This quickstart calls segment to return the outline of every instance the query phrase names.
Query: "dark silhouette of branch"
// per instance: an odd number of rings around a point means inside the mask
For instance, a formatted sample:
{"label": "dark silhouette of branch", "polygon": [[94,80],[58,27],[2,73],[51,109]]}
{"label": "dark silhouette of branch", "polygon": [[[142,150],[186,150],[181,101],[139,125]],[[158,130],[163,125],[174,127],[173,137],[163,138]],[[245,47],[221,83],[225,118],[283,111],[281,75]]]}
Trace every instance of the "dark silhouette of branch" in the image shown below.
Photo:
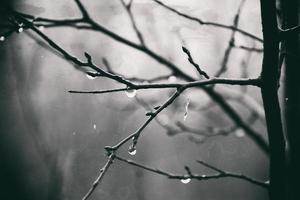
{"label": "dark silhouette of branch", "polygon": [[104,166],[101,168],[99,174],[92,185],[88,192],[86,193],[82,199],[83,200],[87,200],[96,188],[100,182],[103,178],[105,174],[106,173],[113,162],[113,160],[117,157],[113,154],[114,153],[110,154],[108,159]]}
{"label": "dark silhouette of branch", "polygon": [[181,88],[181,87],[185,89],[202,86],[207,85],[225,84],[234,85],[247,85],[258,86],[258,88],[260,84],[260,80],[259,78],[253,79],[237,79],[217,78],[210,78],[212,79],[196,81],[185,83],[175,83],[157,84],[153,83],[147,84],[135,84],[129,81],[128,82],[130,86],[129,88],[122,88],[106,90],[96,91],[77,91],[71,90],[68,92],[72,93],[93,94],[101,94],[106,93],[117,92],[134,89],[137,90],[145,89],[172,88]]}
{"label": "dark silhouette of branch", "polygon": [[197,162],[205,166],[218,172],[220,173],[209,175],[204,175],[193,174],[189,167],[185,166],[185,168],[187,172],[187,174],[182,175],[178,175],[171,173],[165,171],[160,169],[154,168],[151,167],[146,165],[140,164],[134,161],[126,159],[116,155],[115,159],[128,164],[131,165],[135,166],[154,173],[168,177],[170,179],[184,180],[187,179],[195,179],[199,181],[203,181],[213,179],[228,178],[228,177],[240,179],[262,187],[267,189],[269,185],[267,181],[264,182],[245,175],[225,171],[212,166],[203,161],[197,160]]}
{"label": "dark silhouette of branch", "polygon": [[[95,22],[91,19],[86,20],[81,20],[81,23],[86,23],[89,25],[83,25],[69,24],[64,22],[64,20],[55,20],[51,23],[57,24],[60,26],[69,26],[81,29],[81,28],[85,29],[89,29],[95,31],[99,31],[115,40],[127,45],[144,53],[152,58],[161,64],[172,70],[174,74],[178,75],[184,79],[188,81],[194,81],[194,79],[182,71],[177,66],[148,48],[137,44],[130,41],[114,33]],[[243,121],[233,108],[223,99],[221,95],[220,95],[211,88],[201,87],[209,96],[212,99],[216,102],[235,123],[245,130],[245,131],[265,153],[268,153],[268,146],[264,139]],[[43,34],[43,38],[47,37],[48,39],[50,39],[46,36],[41,32],[37,34]],[[52,22],[48,19],[45,21]],[[31,23],[30,26],[34,26]],[[36,29],[32,29],[35,31],[36,33]],[[76,60],[76,58],[71,58]],[[46,40],[48,43],[50,42]]]}
{"label": "dark silhouette of branch", "polygon": [[[234,46],[235,41],[236,29],[233,29],[231,35],[230,39],[229,40],[228,45],[225,51],[222,62],[221,63],[221,68],[216,72],[215,76],[218,77],[220,76],[227,71],[227,66],[230,55],[232,50]],[[237,13],[235,15],[233,25],[234,27],[238,27],[239,19],[242,8],[245,2],[245,0],[242,0],[239,5]]]}
{"label": "dark silhouette of branch", "polygon": [[127,6],[125,2],[123,1],[125,0],[120,0],[121,3],[125,9],[129,17],[133,28],[142,46],[145,46],[145,42],[141,32],[138,28],[136,24],[136,22],[132,12],[132,6],[133,0],[131,0],[128,4]]}
{"label": "dark silhouette of branch", "polygon": [[292,35],[299,34],[300,32],[300,25],[297,25],[299,26],[295,26],[290,28],[284,29],[280,29],[279,27],[279,31],[281,32],[279,32],[281,40],[285,40],[283,39]]}
{"label": "dark silhouette of branch", "polygon": [[199,65],[196,63],[194,61],[192,57],[190,52],[186,47],[182,46],[182,49],[184,53],[188,56],[188,60],[196,69],[200,75],[206,77],[204,78],[209,79],[209,77],[205,71],[201,70]]}
{"label": "dark silhouette of branch", "polygon": [[279,61],[278,57],[279,53],[279,34],[276,15],[276,1],[274,0],[267,1],[263,0],[260,1],[261,7],[261,15],[263,32],[264,42],[264,51],[261,76],[262,82],[261,91],[265,113],[270,147],[270,186],[269,193],[270,199],[285,199],[287,196],[286,192],[285,179],[286,178],[283,172],[286,171],[285,166],[285,142],[282,124],[280,108],[277,91],[278,93],[279,71]]}
{"label": "dark silhouette of branch", "polygon": [[226,25],[214,22],[208,22],[198,18],[194,17],[191,16],[183,13],[169,6],[158,0],[151,0],[153,1],[170,11],[177,14],[178,15],[187,19],[197,22],[201,25],[205,25],[222,28],[232,30],[234,30],[244,35],[257,41],[262,43],[263,41],[262,39],[252,34],[238,28],[234,26]]}

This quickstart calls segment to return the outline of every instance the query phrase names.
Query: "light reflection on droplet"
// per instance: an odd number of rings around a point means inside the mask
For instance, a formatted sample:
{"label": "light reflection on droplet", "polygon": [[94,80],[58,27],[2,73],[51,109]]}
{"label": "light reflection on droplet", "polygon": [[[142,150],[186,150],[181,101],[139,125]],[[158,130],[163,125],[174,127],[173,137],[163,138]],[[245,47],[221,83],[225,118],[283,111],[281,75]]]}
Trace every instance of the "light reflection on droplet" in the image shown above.
{"label": "light reflection on droplet", "polygon": [[170,119],[169,118],[166,114],[161,114],[163,115],[160,115],[158,119],[159,119],[160,123],[164,126],[169,124],[170,123]]}
{"label": "light reflection on droplet", "polygon": [[96,124],[94,124],[93,127],[94,130],[98,129],[97,128]]}
{"label": "light reflection on droplet", "polygon": [[19,27],[18,31],[19,33],[23,32],[24,28],[23,30],[23,27]]}
{"label": "light reflection on droplet", "polygon": [[128,153],[133,156],[134,155],[136,155],[137,151],[135,145],[131,145],[128,150]]}
{"label": "light reflection on droplet", "polygon": [[184,178],[180,180],[182,183],[187,184],[192,180],[189,178]]}
{"label": "light reflection on droplet", "polygon": [[185,122],[188,116],[188,114],[189,108],[190,100],[188,97],[185,104],[185,111],[183,119]]}
{"label": "light reflection on droplet", "polygon": [[168,82],[173,83],[175,83],[177,81],[177,77],[172,75],[173,76],[171,76],[168,78]]}
{"label": "light reflection on droplet", "polygon": [[88,74],[86,74],[86,77],[91,80],[93,80],[97,78]]}
{"label": "light reflection on droplet", "polygon": [[41,31],[44,31],[45,27],[44,26],[40,26],[37,28]]}
{"label": "light reflection on droplet", "polygon": [[0,40],[2,43],[5,39],[5,37],[4,36],[0,36]]}
{"label": "light reflection on droplet", "polygon": [[235,131],[236,138],[237,137],[244,137],[245,136],[245,132],[241,129],[239,129]]}
{"label": "light reflection on droplet", "polygon": [[130,98],[132,98],[136,96],[137,90],[133,89],[129,89],[125,91],[126,96]]}

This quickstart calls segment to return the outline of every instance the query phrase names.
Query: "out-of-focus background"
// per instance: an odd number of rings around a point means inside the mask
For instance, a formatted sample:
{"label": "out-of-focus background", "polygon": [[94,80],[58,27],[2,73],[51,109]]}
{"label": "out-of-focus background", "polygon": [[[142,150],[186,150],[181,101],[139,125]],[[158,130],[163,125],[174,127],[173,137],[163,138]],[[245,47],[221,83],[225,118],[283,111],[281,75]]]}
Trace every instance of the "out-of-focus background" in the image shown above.
{"label": "out-of-focus background", "polygon": [[[1,68],[0,79],[1,187],[3,199],[81,199],[90,187],[107,158],[103,149],[107,145],[112,145],[135,130],[147,119],[144,108],[133,98],[128,98],[124,92],[99,95],[87,95],[69,94],[68,90],[87,90],[115,88],[120,85],[105,78],[88,79],[86,75],[33,39],[37,36],[28,30],[11,37],[0,43],[0,54]],[[214,172],[196,163],[195,160],[200,159],[225,170],[242,173],[263,180],[268,179],[268,157],[239,129],[227,136],[212,137],[199,144],[187,134],[168,134],[155,120],[145,130],[138,143],[136,156],[132,156],[127,153],[127,144],[120,152],[122,156],[161,169],[174,173],[185,173],[184,166],[188,164],[194,173],[209,174]],[[147,45],[158,53],[180,66],[187,73],[196,75],[195,69],[188,63],[186,55],[181,50],[182,45],[188,47],[197,63],[209,74],[213,74],[219,69],[232,31],[201,25],[183,18],[148,0],[135,0],[132,6],[133,13]],[[267,199],[267,191],[247,182],[231,178],[203,181],[192,180],[189,184],[183,184],[177,180],[173,180],[115,161],[90,199],[112,200],[150,200],[171,199],[175,200],[190,199],[215,200],[244,199]],[[61,27],[59,28],[46,28],[42,31],[75,56],[84,59],[83,53],[87,51],[93,56],[94,62],[101,66],[103,56],[109,61],[114,70],[129,77],[151,78],[170,73],[167,69],[143,54],[115,41],[100,33]],[[200,90],[190,90],[159,116],[166,123],[182,122],[196,129],[204,126],[229,127],[232,123],[219,107],[212,105],[211,100]],[[209,21],[231,25],[241,0],[189,0],[165,0],[164,2],[182,12]],[[133,41],[138,42],[127,14],[119,0],[82,0],[92,17],[105,27]],[[73,0],[57,0],[45,1],[23,0],[15,2],[15,9],[37,16],[61,19],[77,17],[81,14]],[[224,77],[241,77],[245,71],[248,77],[258,76],[261,64],[261,55],[234,48],[229,58],[228,69]],[[259,1],[247,0],[241,12],[239,27],[261,37]],[[235,86],[217,86],[216,90],[222,94],[245,120],[250,113],[244,104],[229,99],[242,93],[242,88]],[[138,91],[137,97],[152,106],[158,105],[166,99],[171,92],[165,90]],[[244,101],[249,104],[263,117],[260,95],[257,89],[248,87]],[[235,42],[240,45],[262,47],[248,38],[236,33]],[[259,120],[250,125],[264,136],[266,132],[264,122]],[[183,121],[186,99],[191,99],[192,104],[187,119]],[[210,105],[210,109],[198,109],[205,105]]]}

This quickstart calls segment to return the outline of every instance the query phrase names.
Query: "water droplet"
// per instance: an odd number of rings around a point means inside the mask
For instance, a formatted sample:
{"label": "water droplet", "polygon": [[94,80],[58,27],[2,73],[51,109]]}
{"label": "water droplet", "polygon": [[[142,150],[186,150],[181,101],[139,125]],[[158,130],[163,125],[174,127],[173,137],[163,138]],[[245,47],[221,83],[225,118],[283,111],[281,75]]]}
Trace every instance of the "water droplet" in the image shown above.
{"label": "water droplet", "polygon": [[97,79],[96,78],[95,76],[92,76],[88,74],[86,74],[86,77],[91,80]]}
{"label": "water droplet", "polygon": [[97,128],[96,124],[94,124],[93,127],[94,130],[98,129]]}
{"label": "water droplet", "polygon": [[74,135],[76,135],[76,132],[71,133]]}
{"label": "water droplet", "polygon": [[19,33],[23,32],[24,28],[23,30],[23,27],[19,27],[18,31]]}
{"label": "water droplet", "polygon": [[268,180],[264,182],[267,184],[270,184],[270,181]]}
{"label": "water droplet", "polygon": [[288,98],[285,98],[286,101],[288,101]]}
{"label": "water droplet", "polygon": [[168,78],[168,82],[173,83],[175,83],[177,81],[177,77],[172,75],[173,76],[171,76]]}
{"label": "water droplet", "polygon": [[180,180],[182,183],[187,184],[192,180],[189,178],[184,178]]}
{"label": "water droplet", "polygon": [[165,114],[163,114],[159,116],[158,119],[163,126],[164,126],[168,125],[170,121],[169,117]]}
{"label": "water droplet", "polygon": [[125,92],[125,94],[128,96],[126,97],[132,98],[136,96],[137,90],[133,89],[127,89]]}
{"label": "water droplet", "polygon": [[189,108],[190,100],[188,97],[185,104],[185,111],[183,119],[185,122],[188,116],[188,112]]}
{"label": "water droplet", "polygon": [[37,28],[41,31],[44,31],[45,27],[44,26],[40,26]]}
{"label": "water droplet", "polygon": [[128,150],[128,153],[133,156],[136,155],[137,151],[135,146],[133,145],[131,145]]}
{"label": "water droplet", "polygon": [[245,136],[245,132],[241,129],[239,129],[235,131],[235,135],[238,137],[244,137]]}
{"label": "water droplet", "polygon": [[3,37],[2,35],[0,38],[0,42],[1,40],[3,42],[5,39],[4,35]]}

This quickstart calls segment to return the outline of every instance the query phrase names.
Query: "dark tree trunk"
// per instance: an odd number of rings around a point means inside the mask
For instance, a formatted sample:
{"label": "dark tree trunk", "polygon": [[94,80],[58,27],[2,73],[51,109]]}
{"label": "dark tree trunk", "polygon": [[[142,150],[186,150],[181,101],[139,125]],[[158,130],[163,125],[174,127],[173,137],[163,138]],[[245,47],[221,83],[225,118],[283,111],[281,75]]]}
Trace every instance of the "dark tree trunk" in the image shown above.
{"label": "dark tree trunk", "polygon": [[[300,199],[300,194],[298,190],[299,186],[300,174],[300,165],[299,161],[300,149],[300,133],[299,129],[300,117],[300,86],[299,88],[300,80],[300,65],[299,34],[292,35],[288,35],[284,40],[283,47],[285,58],[285,64],[284,73],[285,71],[284,89],[285,127],[288,149],[287,153],[288,157],[287,161],[288,173],[288,199],[295,200]],[[281,5],[280,9],[281,13],[281,17],[283,29],[290,28],[299,25],[300,7],[299,0],[281,0]]]}
{"label": "dark tree trunk", "polygon": [[267,126],[270,149],[270,179],[269,196],[271,200],[279,199],[283,200],[286,196],[285,185],[286,178],[285,177],[285,142],[283,132],[281,116],[281,112],[278,99],[279,64],[279,34],[276,16],[276,0],[261,0],[261,13],[264,43],[264,51],[261,78],[262,82],[261,86],[261,90],[265,113]]}

